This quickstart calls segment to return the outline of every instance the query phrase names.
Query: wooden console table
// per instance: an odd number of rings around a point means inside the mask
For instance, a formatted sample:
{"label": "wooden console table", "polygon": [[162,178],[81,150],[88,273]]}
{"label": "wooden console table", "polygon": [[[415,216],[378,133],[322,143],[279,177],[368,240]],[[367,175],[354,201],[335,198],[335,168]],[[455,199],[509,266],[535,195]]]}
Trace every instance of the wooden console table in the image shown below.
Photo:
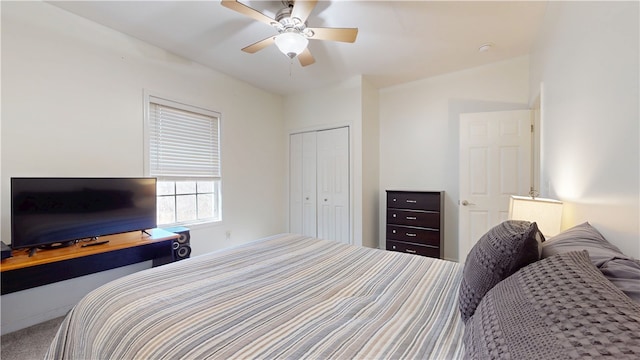
{"label": "wooden console table", "polygon": [[1,295],[6,294],[98,272],[149,260],[154,260],[154,265],[173,261],[172,241],[180,236],[161,229],[151,229],[146,231],[151,235],[143,233],[139,231],[100,237],[98,241],[108,240],[108,243],[94,246],[82,247],[83,241],[69,247],[47,250],[39,250],[30,257],[28,249],[12,251],[12,257],[1,261],[0,265]]}

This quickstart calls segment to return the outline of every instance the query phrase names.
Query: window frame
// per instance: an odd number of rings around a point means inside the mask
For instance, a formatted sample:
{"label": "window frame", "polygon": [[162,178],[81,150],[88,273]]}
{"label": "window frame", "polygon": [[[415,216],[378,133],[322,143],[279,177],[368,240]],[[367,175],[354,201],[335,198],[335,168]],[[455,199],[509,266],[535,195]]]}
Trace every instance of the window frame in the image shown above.
{"label": "window frame", "polygon": [[[220,113],[203,107],[189,104],[183,101],[177,100],[145,90],[143,93],[144,102],[143,106],[144,120],[143,133],[144,139],[143,143],[144,163],[144,176],[157,178],[158,182],[163,181],[172,181],[176,182],[181,181],[213,181],[213,192],[214,210],[217,205],[218,211],[218,217],[209,218],[184,221],[178,221],[166,224],[158,224],[158,226],[168,227],[173,226],[188,226],[221,223],[223,218],[222,203],[222,190],[221,137],[222,117]],[[218,168],[218,176],[193,176],[157,175],[151,176],[151,105],[154,103],[218,119],[217,120]],[[177,194],[163,196],[171,196],[177,200]],[[157,200],[161,195],[156,195]],[[198,192],[196,183],[196,193]],[[196,212],[197,210],[197,201],[196,203]],[[177,212],[175,218],[177,220]]]}

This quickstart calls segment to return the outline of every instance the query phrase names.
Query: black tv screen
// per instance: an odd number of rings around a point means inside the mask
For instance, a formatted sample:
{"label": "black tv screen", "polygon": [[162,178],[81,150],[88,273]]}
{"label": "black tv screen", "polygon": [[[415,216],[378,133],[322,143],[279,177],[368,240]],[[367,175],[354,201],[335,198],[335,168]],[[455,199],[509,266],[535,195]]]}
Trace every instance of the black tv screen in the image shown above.
{"label": "black tv screen", "polygon": [[155,228],[157,224],[156,209],[156,178],[11,178],[11,245],[13,249],[36,247],[107,235]]}

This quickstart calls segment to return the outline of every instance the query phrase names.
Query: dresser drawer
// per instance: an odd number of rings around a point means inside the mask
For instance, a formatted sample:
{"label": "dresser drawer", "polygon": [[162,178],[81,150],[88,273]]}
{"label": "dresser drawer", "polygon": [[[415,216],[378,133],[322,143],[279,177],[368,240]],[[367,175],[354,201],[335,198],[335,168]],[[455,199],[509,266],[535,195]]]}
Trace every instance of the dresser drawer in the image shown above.
{"label": "dresser drawer", "polygon": [[413,211],[393,209],[387,209],[387,223],[393,225],[404,225],[437,229],[440,227],[440,212]]}
{"label": "dresser drawer", "polygon": [[420,255],[430,257],[439,258],[440,254],[440,250],[436,247],[427,246],[423,246],[415,244],[411,244],[400,242],[387,240],[386,249],[392,251],[402,252]]}
{"label": "dresser drawer", "polygon": [[401,226],[387,225],[387,239],[395,240],[439,247],[440,245],[440,231],[432,229],[420,228]]}
{"label": "dresser drawer", "polygon": [[389,191],[387,194],[387,208],[394,208],[418,210],[440,211],[440,194],[438,193],[411,192]]}

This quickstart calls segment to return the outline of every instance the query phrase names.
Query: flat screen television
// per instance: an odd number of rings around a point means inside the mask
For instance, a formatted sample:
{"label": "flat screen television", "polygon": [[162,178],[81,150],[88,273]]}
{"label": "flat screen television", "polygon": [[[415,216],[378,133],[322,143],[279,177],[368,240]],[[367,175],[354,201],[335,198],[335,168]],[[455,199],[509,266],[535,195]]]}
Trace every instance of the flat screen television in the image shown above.
{"label": "flat screen television", "polygon": [[156,178],[37,178],[15,177],[11,179],[11,245],[12,249],[42,247],[67,244],[77,240],[133,231],[155,228],[157,224],[156,209]]}

